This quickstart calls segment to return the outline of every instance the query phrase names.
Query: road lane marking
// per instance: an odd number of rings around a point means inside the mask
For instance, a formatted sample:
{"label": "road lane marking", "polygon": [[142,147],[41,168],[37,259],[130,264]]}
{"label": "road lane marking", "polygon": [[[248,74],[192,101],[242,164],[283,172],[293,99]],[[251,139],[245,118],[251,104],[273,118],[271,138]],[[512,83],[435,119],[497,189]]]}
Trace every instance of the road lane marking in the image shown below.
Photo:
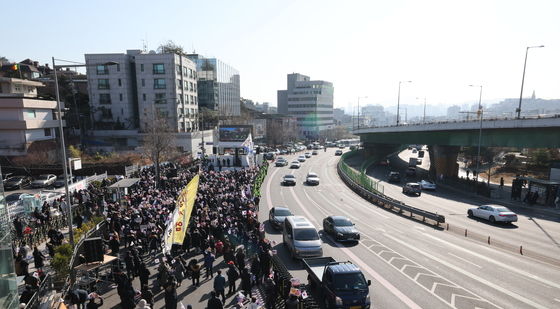
{"label": "road lane marking", "polygon": [[275,174],[279,171],[279,169],[275,169],[270,176],[270,177],[268,180],[266,187],[266,200],[268,205],[268,209],[270,209],[273,207],[272,200],[270,192],[270,186]]}
{"label": "road lane marking", "polygon": [[485,256],[464,248],[456,245],[434,236],[427,233],[423,234],[427,236],[442,243],[446,244],[446,245],[457,249],[470,254],[484,260],[502,267],[519,274],[533,279],[550,286],[560,289],[560,284],[558,284],[549,280],[544,279],[537,276],[500,262],[495,259],[490,259]]}
{"label": "road lane marking", "polygon": [[560,299],[554,298],[554,301],[560,302]]}
{"label": "road lane marking", "polygon": [[467,263],[477,267],[479,268],[483,268],[477,264],[474,263],[458,256],[452,253],[448,252],[448,254],[454,257]]}
{"label": "road lane marking", "polygon": [[386,233],[385,236],[431,259],[456,271],[477,281],[503,293],[524,303],[539,309],[546,309],[546,307],[526,298],[523,296],[511,291],[480,277],[465,270],[428,253],[409,244]]}

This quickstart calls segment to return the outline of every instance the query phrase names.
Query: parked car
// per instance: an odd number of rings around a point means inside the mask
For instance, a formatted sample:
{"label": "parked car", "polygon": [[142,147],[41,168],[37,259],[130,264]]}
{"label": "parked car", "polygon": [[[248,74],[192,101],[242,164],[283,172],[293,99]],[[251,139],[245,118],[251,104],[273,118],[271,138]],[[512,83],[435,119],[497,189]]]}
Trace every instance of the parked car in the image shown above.
{"label": "parked car", "polygon": [[319,185],[320,180],[317,174],[312,172],[311,172],[307,174],[306,179],[306,183],[309,185]]}
{"label": "parked car", "polygon": [[290,165],[290,168],[298,168],[298,170],[301,166],[301,163],[299,161],[295,160],[296,161],[292,161]]}
{"label": "parked car", "polygon": [[[64,175],[59,175],[53,185],[55,188],[59,188],[65,186],[64,177]],[[75,182],[76,180],[76,178],[74,176],[70,177],[69,175],[68,183],[69,185]]]}
{"label": "parked car", "polygon": [[7,195],[5,198],[5,200],[8,206],[13,206],[18,204],[22,197],[26,193],[14,193]]}
{"label": "parked car", "polygon": [[29,186],[33,180],[31,177],[27,176],[15,176],[8,178],[4,183],[4,189],[7,190],[15,190],[24,188]]}
{"label": "parked car", "polygon": [[346,217],[342,216],[328,216],[323,221],[323,228],[324,232],[330,235],[338,241],[360,241],[360,234],[355,227],[351,220]]}
{"label": "parked car", "polygon": [[399,182],[401,181],[401,177],[399,172],[390,172],[388,178],[388,182]]}
{"label": "parked car", "polygon": [[342,150],[338,149],[335,151],[335,155],[337,156],[341,156],[343,154]]}
{"label": "parked car", "polygon": [[298,161],[300,162],[304,162],[306,161],[306,157],[305,155],[302,155],[298,156]]}
{"label": "parked car", "polygon": [[282,184],[288,186],[286,185],[291,185],[295,186],[296,184],[296,178],[295,176],[291,174],[286,174],[288,175],[283,176],[283,179]]}
{"label": "parked car", "polygon": [[435,191],[436,189],[436,184],[433,182],[426,180],[421,180],[419,183],[421,187],[422,190],[430,190]]}
{"label": "parked car", "polygon": [[285,207],[281,207],[277,206],[270,209],[269,214],[269,221],[271,225],[272,226],[277,229],[282,229],[282,226],[286,217],[293,216],[293,215],[289,209]]}
{"label": "parked car", "polygon": [[419,183],[407,183],[403,186],[402,191],[405,194],[417,194],[419,197],[421,194],[421,187]]}
{"label": "parked car", "polygon": [[305,152],[304,154],[305,158],[311,158],[312,154],[309,152]]}
{"label": "parked car", "polygon": [[55,175],[51,174],[44,174],[39,176],[31,183],[31,184],[33,188],[36,188],[47,187],[51,185],[55,182],[57,177]]}
{"label": "parked car", "polygon": [[312,153],[312,155],[318,155],[318,151],[317,150],[313,150]]}
{"label": "parked car", "polygon": [[493,223],[498,222],[505,222],[509,223],[516,222],[518,219],[517,215],[506,207],[498,205],[483,205],[476,208],[470,208],[467,213],[469,217],[476,217],[488,220]]}

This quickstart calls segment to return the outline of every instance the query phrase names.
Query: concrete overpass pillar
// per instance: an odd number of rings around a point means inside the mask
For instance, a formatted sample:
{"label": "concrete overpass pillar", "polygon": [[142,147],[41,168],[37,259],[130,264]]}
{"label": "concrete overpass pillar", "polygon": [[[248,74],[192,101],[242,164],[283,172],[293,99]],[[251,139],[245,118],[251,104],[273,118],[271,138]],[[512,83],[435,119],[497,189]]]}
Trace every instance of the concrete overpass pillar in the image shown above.
{"label": "concrete overpass pillar", "polygon": [[437,177],[439,178],[441,174],[446,178],[456,178],[458,175],[458,171],[459,167],[457,161],[457,159],[460,148],[459,146],[435,145],[429,145],[430,164],[430,175],[433,177]]}

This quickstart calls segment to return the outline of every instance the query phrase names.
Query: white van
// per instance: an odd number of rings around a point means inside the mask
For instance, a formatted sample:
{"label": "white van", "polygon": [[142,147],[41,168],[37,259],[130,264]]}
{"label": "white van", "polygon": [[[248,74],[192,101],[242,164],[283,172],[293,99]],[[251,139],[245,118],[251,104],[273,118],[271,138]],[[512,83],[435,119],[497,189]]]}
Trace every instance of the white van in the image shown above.
{"label": "white van", "polygon": [[291,216],[284,219],[283,232],[283,242],[290,252],[292,258],[296,259],[312,257],[320,257],[323,255],[322,246],[322,242],[316,229],[304,216]]}

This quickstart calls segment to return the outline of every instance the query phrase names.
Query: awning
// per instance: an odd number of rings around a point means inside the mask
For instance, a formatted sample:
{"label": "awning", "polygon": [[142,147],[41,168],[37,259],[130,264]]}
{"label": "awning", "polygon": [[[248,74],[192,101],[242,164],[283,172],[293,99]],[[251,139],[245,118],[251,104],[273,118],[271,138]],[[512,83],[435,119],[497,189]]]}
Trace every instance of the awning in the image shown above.
{"label": "awning", "polygon": [[137,183],[140,179],[141,178],[125,178],[109,186],[110,189],[127,188],[131,187],[132,186]]}

